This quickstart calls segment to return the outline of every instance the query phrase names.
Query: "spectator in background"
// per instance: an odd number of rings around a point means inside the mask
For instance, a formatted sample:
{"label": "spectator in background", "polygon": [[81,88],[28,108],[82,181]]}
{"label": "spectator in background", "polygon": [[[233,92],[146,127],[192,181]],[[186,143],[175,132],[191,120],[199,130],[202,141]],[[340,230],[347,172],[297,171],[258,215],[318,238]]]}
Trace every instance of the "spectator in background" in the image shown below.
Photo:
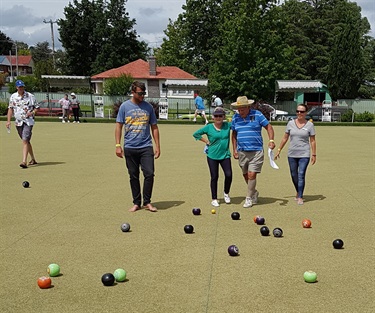
{"label": "spectator in background", "polygon": [[16,128],[20,138],[22,139],[23,145],[23,157],[22,161],[20,165],[21,168],[27,168],[27,157],[29,153],[31,160],[28,165],[33,165],[37,164],[33,151],[31,143],[32,131],[34,123],[34,117],[39,107],[36,102],[34,95],[26,91],[25,90],[25,83],[21,80],[17,80],[16,83],[17,92],[13,93],[10,98],[8,109],[7,120],[6,126],[10,131],[12,113],[14,115]]}
{"label": "spectator in background", "polygon": [[69,113],[71,104],[71,102],[68,98],[68,94],[65,94],[63,98],[59,100],[59,102],[62,108],[63,112],[62,123],[66,123],[64,122],[68,121],[66,122],[70,123],[69,117]]}
{"label": "spectator in background", "polygon": [[205,108],[203,100],[199,95],[199,91],[198,90],[195,94],[195,106],[196,108],[194,117],[193,121],[196,122],[196,118],[198,114],[202,116],[205,120],[205,124],[208,124],[208,121],[205,112]]}
{"label": "spectator in background", "polygon": [[223,103],[220,97],[219,97],[215,95],[212,96],[213,101],[212,103],[212,107],[223,107]]}
{"label": "spectator in background", "polygon": [[74,119],[73,123],[80,123],[79,117],[80,111],[80,103],[78,99],[77,98],[75,93],[71,93],[71,106],[73,113]]}

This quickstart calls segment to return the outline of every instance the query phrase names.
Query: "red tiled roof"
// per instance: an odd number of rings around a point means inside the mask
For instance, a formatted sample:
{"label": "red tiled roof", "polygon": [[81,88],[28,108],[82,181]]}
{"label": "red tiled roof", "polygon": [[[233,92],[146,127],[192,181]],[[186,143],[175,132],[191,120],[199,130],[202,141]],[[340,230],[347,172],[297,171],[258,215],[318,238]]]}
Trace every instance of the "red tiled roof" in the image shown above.
{"label": "red tiled roof", "polygon": [[191,79],[197,79],[196,77],[184,71],[177,67],[173,66],[166,66],[156,67],[156,75],[150,75],[149,64],[148,62],[141,59],[136,60],[123,66],[106,71],[95,75],[90,78],[95,79],[103,79],[117,77],[123,74],[131,75],[135,79]]}
{"label": "red tiled roof", "polygon": [[[18,56],[18,65],[21,66],[30,66],[31,60],[32,60],[32,56],[30,55],[26,55],[28,56]],[[17,63],[16,56],[7,56],[7,58],[12,65],[17,65]]]}

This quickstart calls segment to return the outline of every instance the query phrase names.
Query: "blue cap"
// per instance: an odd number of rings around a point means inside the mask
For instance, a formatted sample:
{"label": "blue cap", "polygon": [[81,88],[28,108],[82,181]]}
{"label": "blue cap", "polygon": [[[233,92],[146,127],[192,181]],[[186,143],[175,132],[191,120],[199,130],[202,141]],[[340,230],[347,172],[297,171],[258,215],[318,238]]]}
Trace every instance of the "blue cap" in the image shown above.
{"label": "blue cap", "polygon": [[17,88],[18,87],[22,87],[23,86],[24,88],[25,85],[23,81],[21,80],[17,80],[15,84]]}

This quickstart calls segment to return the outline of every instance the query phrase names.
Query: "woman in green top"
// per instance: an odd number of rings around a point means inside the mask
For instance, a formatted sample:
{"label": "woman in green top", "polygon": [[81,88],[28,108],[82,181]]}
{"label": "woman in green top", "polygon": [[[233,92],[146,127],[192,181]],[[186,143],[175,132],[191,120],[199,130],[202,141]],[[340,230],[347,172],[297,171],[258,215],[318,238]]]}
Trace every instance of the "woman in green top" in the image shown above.
{"label": "woman in green top", "polygon": [[[215,207],[219,207],[219,202],[217,198],[217,190],[219,174],[219,163],[222,168],[225,176],[224,185],[224,201],[228,204],[231,202],[229,194],[232,180],[231,154],[229,149],[230,137],[230,123],[224,121],[225,117],[225,112],[222,107],[217,107],[213,113],[214,123],[211,123],[196,131],[193,135],[195,139],[204,142],[206,145],[205,153],[207,154],[207,162],[209,167],[211,179],[210,185],[211,189],[212,200],[211,204]],[[203,135],[207,135],[204,138]]]}

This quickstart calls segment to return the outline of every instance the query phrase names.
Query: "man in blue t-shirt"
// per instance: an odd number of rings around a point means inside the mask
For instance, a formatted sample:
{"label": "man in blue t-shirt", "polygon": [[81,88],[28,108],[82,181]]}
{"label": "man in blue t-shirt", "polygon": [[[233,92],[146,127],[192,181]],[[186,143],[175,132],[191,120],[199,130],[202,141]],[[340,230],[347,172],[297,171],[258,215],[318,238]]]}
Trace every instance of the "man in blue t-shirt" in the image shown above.
{"label": "man in blue t-shirt", "polygon": [[254,100],[248,100],[246,96],[237,97],[237,102],[232,103],[232,108],[239,111],[233,116],[231,125],[232,133],[233,157],[239,160],[239,164],[242,170],[245,181],[248,187],[247,190],[247,195],[243,207],[247,208],[258,202],[258,197],[259,193],[256,189],[256,177],[258,172],[260,174],[264,159],[262,132],[262,127],[266,129],[269,139],[269,148],[273,149],[275,148],[274,137],[274,131],[272,126],[260,111],[251,109],[250,105],[254,103]]}
{"label": "man in blue t-shirt", "polygon": [[[130,178],[130,182],[133,199],[133,207],[128,211],[135,212],[141,208],[142,200],[141,190],[139,177],[141,168],[144,176],[143,193],[143,206],[151,212],[156,212],[157,210],[151,203],[151,198],[154,180],[154,158],[157,159],[160,155],[160,142],[156,116],[155,112],[151,104],[143,100],[146,93],[146,88],[144,83],[136,81],[131,84],[132,99],[126,101],[120,106],[116,121],[115,137],[116,147],[116,155],[121,158],[125,157],[126,164]],[[124,139],[124,150],[122,149],[121,142],[122,129],[125,124]],[[155,142],[155,151],[153,147],[152,136]]]}
{"label": "man in blue t-shirt", "polygon": [[205,120],[205,124],[208,124],[208,122],[207,118],[205,114],[205,108],[203,100],[199,95],[199,91],[198,90],[195,94],[195,104],[196,108],[194,117],[193,121],[196,122],[196,118],[198,114],[202,116]]}

